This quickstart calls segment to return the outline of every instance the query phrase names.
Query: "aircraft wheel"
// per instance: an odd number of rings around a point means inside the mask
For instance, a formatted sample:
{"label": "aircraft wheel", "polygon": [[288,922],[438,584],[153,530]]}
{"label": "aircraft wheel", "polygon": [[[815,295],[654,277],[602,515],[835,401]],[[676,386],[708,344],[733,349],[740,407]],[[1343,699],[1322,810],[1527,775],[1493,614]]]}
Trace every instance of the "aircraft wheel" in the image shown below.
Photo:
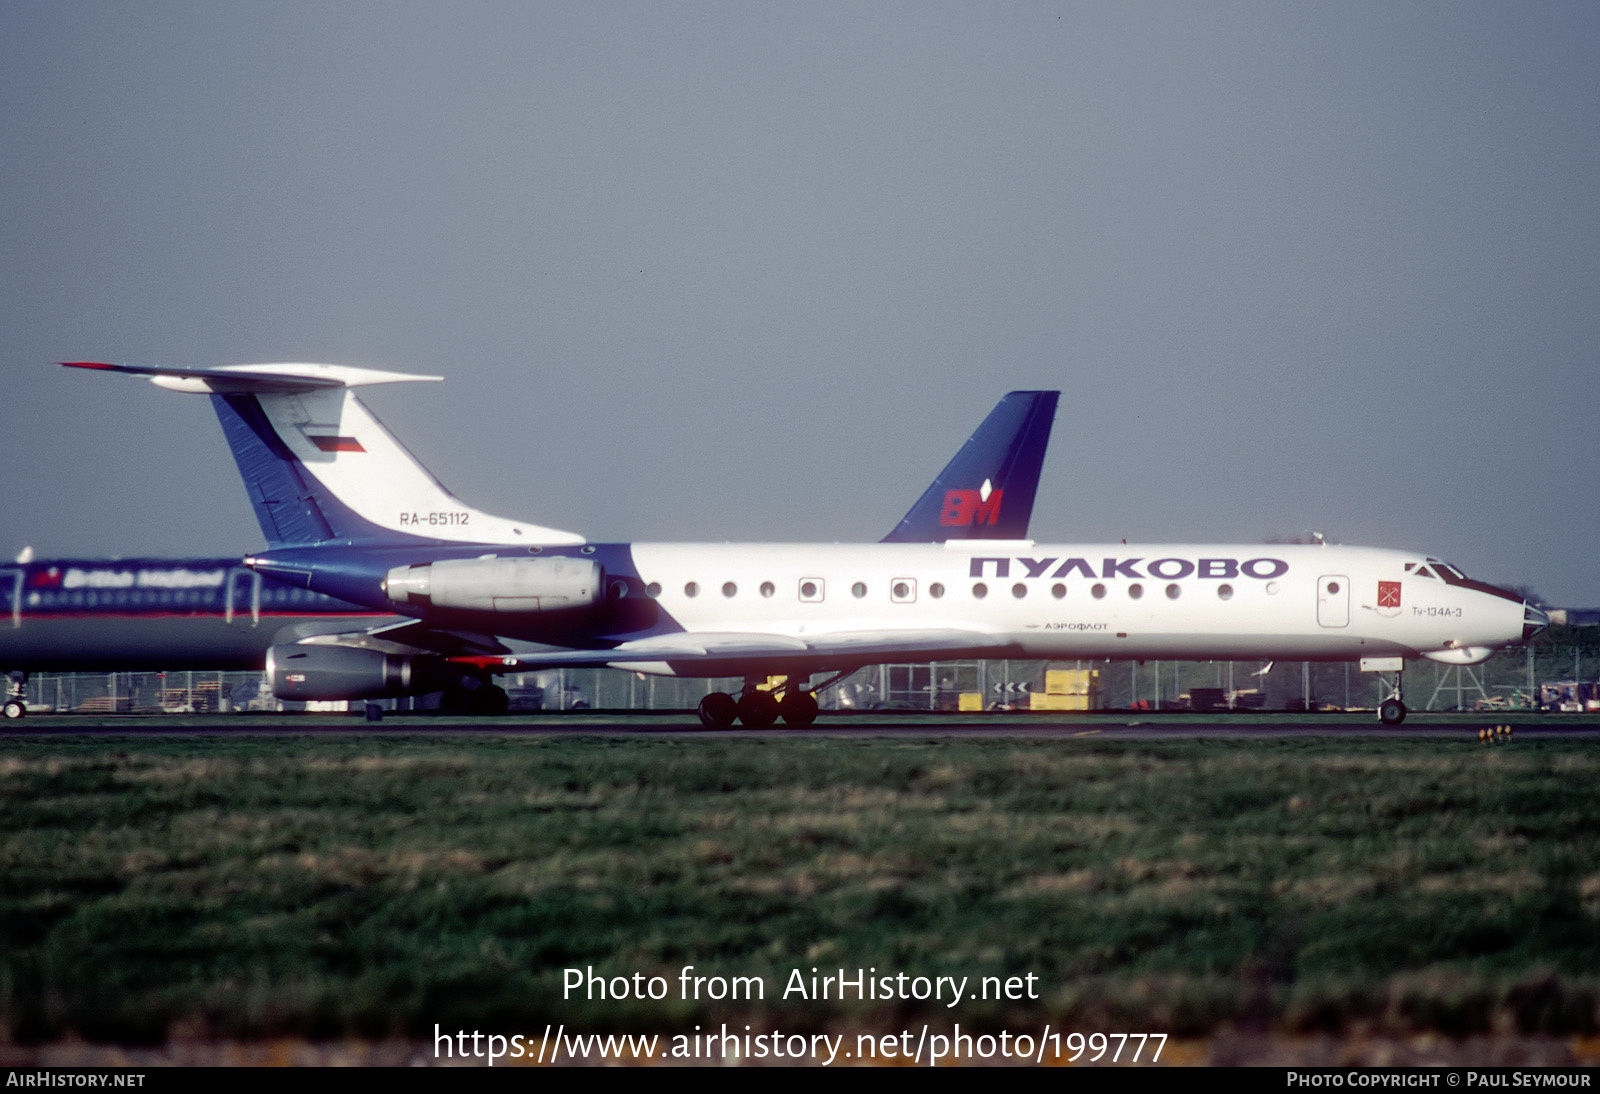
{"label": "aircraft wheel", "polygon": [[747,693],[738,700],[738,715],[741,722],[747,727],[758,729],[770,727],[777,720],[779,713],[779,702],[770,692],[754,690]]}
{"label": "aircraft wheel", "polygon": [[478,715],[499,717],[507,713],[509,709],[509,696],[503,688],[492,684],[481,687],[472,693],[470,700],[471,712]]}
{"label": "aircraft wheel", "polygon": [[26,708],[24,703],[19,700],[10,700],[5,703],[3,712],[6,719],[14,720],[23,718],[26,713]]}
{"label": "aircraft wheel", "polygon": [[1404,703],[1397,699],[1387,699],[1379,706],[1379,717],[1382,724],[1389,725],[1397,725],[1403,722],[1407,713],[1407,709]]}
{"label": "aircraft wheel", "polygon": [[811,725],[815,720],[818,712],[818,703],[814,695],[808,692],[797,691],[785,695],[779,704],[779,714],[787,724],[797,726]]}
{"label": "aircraft wheel", "polygon": [[720,692],[712,692],[705,696],[698,705],[698,715],[705,728],[717,730],[725,729],[731,726],[738,714],[738,705],[731,695]]}

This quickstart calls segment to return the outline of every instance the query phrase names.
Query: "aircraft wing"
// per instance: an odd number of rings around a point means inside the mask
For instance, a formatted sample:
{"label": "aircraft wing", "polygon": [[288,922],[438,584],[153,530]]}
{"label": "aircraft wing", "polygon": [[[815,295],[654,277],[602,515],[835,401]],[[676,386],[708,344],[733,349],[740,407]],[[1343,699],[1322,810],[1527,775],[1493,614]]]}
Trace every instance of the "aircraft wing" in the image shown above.
{"label": "aircraft wing", "polygon": [[279,631],[276,644],[285,645],[351,648],[403,656],[422,654],[430,654],[450,659],[480,658],[487,661],[497,660],[498,656],[509,652],[509,647],[492,636],[463,631],[451,631],[430,627],[416,620],[404,620],[369,628],[349,630],[328,630],[315,626],[300,634],[300,628],[292,626]]}
{"label": "aircraft wing", "polygon": [[501,672],[562,667],[673,665],[693,676],[737,675],[752,671],[847,668],[895,657],[930,660],[999,656],[1012,644],[1007,638],[975,631],[951,629],[840,632],[804,637],[756,633],[680,633],[629,642],[606,650],[557,650],[495,656],[456,657],[451,660]]}
{"label": "aircraft wing", "polygon": [[361,632],[358,639],[353,635],[340,635],[338,644],[383,648],[385,644],[410,650],[421,650],[441,654],[449,657],[474,655],[487,656],[504,652],[509,648],[490,635],[465,631],[445,630],[414,619],[406,619]]}

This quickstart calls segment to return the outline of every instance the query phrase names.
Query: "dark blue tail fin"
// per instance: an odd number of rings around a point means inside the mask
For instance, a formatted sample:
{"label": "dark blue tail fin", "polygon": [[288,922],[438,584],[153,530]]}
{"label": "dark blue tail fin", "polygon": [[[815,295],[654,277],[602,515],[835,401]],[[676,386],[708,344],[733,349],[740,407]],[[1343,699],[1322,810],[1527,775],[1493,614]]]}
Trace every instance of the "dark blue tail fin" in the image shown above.
{"label": "dark blue tail fin", "polygon": [[1014,391],[1005,396],[883,542],[919,543],[940,542],[955,539],[1027,539],[1037,486],[1059,396],[1057,391]]}
{"label": "dark blue tail fin", "polygon": [[[334,525],[322,508],[325,503],[337,507],[341,525],[339,532],[347,534],[359,519],[325,495],[319,499],[317,486],[300,472],[301,465],[273,430],[253,395],[214,395],[210,396],[261,528],[270,547],[316,544],[336,537]],[[363,531],[376,531],[369,524]]]}

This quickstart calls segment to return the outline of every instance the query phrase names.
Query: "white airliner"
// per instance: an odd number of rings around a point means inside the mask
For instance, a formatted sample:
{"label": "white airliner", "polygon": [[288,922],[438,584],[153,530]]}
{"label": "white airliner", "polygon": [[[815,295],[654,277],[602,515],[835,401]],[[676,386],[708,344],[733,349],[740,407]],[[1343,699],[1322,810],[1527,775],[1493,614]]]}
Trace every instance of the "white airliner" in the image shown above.
{"label": "white airliner", "polygon": [[1392,674],[1392,696],[1379,707],[1381,721],[1397,724],[1407,713],[1400,688],[1403,659],[1419,656],[1454,665],[1475,664],[1544,627],[1544,614],[1512,592],[1468,578],[1446,562],[1408,551],[1335,546],[1034,543],[1026,535],[1057,392],[1015,392],[1005,398],[889,536],[872,544],[591,543],[579,534],[483,514],[449,493],[393,437],[350,390],[362,384],[439,379],[341,366],[277,364],[176,368],[70,362],[75,367],[136,373],[174,390],[211,395],[270,548],[243,561],[260,572],[357,605],[410,617],[402,622],[272,647],[266,669],[275,694],[286,699],[364,699],[448,689],[479,712],[504,709],[504,692],[489,681],[493,673],[565,666],[610,666],[649,674],[746,679],[739,694],[711,693],[699,707],[706,726],[808,724],[817,715],[816,693],[863,665],[892,661],[984,658],[1358,661],[1365,670]]}

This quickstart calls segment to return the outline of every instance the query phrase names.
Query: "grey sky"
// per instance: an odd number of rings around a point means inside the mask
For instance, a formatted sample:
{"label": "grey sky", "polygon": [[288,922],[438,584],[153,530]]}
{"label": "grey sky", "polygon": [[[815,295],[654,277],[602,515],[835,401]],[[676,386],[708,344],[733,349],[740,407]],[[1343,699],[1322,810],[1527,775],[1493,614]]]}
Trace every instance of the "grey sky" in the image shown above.
{"label": "grey sky", "polygon": [[261,542],[209,406],[132,380],[51,368],[60,358],[195,364],[309,359],[446,375],[445,384],[377,390],[368,401],[446,484],[478,507],[606,539],[859,540],[883,535],[1004,390],[1038,386],[1065,391],[1033,525],[1038,539],[1251,541],[1320,530],[1345,542],[1424,549],[1487,579],[1529,585],[1558,605],[1600,605],[1596,485],[1600,265],[1600,7],[1591,3],[672,4],[24,3],[0,4],[0,246],[5,554],[243,554]]}

